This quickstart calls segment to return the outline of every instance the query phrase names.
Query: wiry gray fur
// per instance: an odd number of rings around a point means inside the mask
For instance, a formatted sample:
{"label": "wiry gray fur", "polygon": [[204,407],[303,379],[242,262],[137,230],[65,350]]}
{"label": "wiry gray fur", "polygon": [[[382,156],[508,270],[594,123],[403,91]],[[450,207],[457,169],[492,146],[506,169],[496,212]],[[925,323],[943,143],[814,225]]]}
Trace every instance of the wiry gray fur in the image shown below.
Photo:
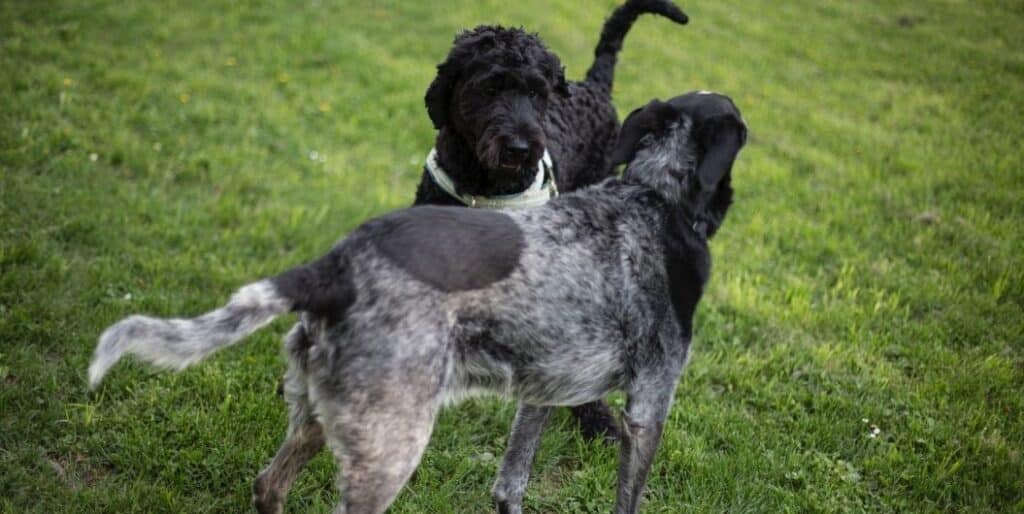
{"label": "wiry gray fur", "polygon": [[89,369],[90,387],[95,387],[111,367],[125,354],[131,354],[154,365],[180,370],[203,359],[222,347],[233,343],[259,329],[280,315],[289,311],[292,305],[290,301],[277,295],[272,284],[266,281],[260,281],[241,288],[224,307],[193,319],[163,319],[137,315],[125,319],[108,328],[101,336]]}
{"label": "wiry gray fur", "polygon": [[697,154],[694,141],[690,137],[692,121],[688,118],[683,118],[667,127],[670,132],[666,137],[657,138],[650,133],[643,142],[644,146],[637,151],[626,172],[626,178],[647,184],[667,200],[685,198],[689,195],[692,182],[688,180],[680,180],[695,169]]}
{"label": "wiry gray fur", "polygon": [[[647,137],[624,176],[553,200],[542,208],[497,213],[467,209],[419,206],[365,223],[321,259],[243,288],[225,307],[191,320],[161,320],[133,316],[104,332],[89,376],[94,385],[123,352],[147,361],[179,369],[240,338],[290,308],[303,314],[285,340],[290,362],[284,390],[291,412],[287,439],[254,485],[254,501],[259,512],[278,512],[297,473],[326,441],[339,461],[341,500],[335,512],[355,514],[384,512],[416,468],[442,403],[480,392],[500,393],[520,400],[515,423],[493,492],[500,513],[519,513],[533,457],[552,406],[583,404],[618,388],[627,392],[616,513],[635,513],[680,373],[687,359],[693,314],[708,273],[709,259],[705,237],[691,227],[692,199],[713,193],[695,194],[698,149],[691,137],[691,122],[684,111],[668,111],[672,121]],[[495,275],[472,287],[451,287],[419,280],[410,260],[381,250],[394,247],[398,236],[414,251],[428,247],[439,261],[450,263],[441,245],[465,235],[461,226],[487,227],[517,241],[515,263],[508,272],[491,265],[500,257],[482,256],[463,272]],[[395,227],[456,216],[460,224],[426,223],[453,233],[420,233]]]}

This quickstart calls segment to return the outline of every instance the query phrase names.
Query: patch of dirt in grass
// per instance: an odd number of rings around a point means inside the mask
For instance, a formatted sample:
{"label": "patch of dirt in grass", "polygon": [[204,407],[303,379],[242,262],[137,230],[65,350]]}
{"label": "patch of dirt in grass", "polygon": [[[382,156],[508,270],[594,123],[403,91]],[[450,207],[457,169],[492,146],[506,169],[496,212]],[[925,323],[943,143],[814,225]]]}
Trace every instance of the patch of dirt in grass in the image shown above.
{"label": "patch of dirt in grass", "polygon": [[896,22],[900,27],[909,29],[924,21],[926,19],[922,16],[903,15],[896,18]]}
{"label": "patch of dirt in grass", "polygon": [[937,223],[941,222],[941,214],[937,210],[931,209],[923,212],[915,216],[915,221],[927,225],[937,224]]}
{"label": "patch of dirt in grass", "polygon": [[78,452],[60,455],[49,452],[45,457],[46,463],[56,474],[60,481],[73,491],[77,491],[85,487],[92,487],[110,473],[109,469],[94,465],[82,454]]}

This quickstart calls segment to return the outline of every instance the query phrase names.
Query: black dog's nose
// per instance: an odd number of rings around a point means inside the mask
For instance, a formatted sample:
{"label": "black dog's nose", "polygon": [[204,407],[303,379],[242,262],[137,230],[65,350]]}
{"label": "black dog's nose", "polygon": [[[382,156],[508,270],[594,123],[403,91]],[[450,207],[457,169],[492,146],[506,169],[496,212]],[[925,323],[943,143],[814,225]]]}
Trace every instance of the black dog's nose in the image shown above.
{"label": "black dog's nose", "polygon": [[520,162],[526,158],[529,152],[529,144],[523,139],[519,138],[515,138],[506,145],[503,151],[505,160],[511,161]]}

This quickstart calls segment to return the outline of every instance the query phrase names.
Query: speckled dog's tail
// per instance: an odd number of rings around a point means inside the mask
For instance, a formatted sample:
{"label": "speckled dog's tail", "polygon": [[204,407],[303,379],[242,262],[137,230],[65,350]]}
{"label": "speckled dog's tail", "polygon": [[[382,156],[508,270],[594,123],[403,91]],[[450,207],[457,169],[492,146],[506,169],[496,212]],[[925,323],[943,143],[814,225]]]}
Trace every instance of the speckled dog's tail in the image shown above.
{"label": "speckled dog's tail", "polygon": [[227,304],[215,310],[191,319],[166,319],[137,315],[130,316],[109,327],[101,336],[88,371],[90,387],[95,387],[114,364],[125,354],[131,354],[142,360],[158,366],[179,370],[202,360],[219,349],[229,345],[256,331],[278,316],[291,310],[293,302],[278,293],[271,280],[262,280],[243,287],[236,292]]}
{"label": "speckled dog's tail", "polygon": [[617,59],[617,53],[621,50],[625,36],[637,18],[644,13],[652,13],[664,16],[680,24],[688,23],[688,16],[669,0],[628,0],[625,4],[615,9],[604,25],[599,42],[595,50],[595,60],[586,75],[586,82],[593,83],[602,87],[610,93],[614,77],[614,70]]}
{"label": "speckled dog's tail", "polygon": [[201,361],[219,349],[235,343],[289,311],[303,311],[327,318],[342,316],[354,297],[345,265],[343,244],[324,256],[310,263],[293,268],[276,276],[248,284],[237,291],[226,305],[191,319],[167,319],[138,315],[130,316],[109,327],[101,336],[88,371],[90,387],[95,387],[123,355],[129,354],[154,365],[179,370]]}

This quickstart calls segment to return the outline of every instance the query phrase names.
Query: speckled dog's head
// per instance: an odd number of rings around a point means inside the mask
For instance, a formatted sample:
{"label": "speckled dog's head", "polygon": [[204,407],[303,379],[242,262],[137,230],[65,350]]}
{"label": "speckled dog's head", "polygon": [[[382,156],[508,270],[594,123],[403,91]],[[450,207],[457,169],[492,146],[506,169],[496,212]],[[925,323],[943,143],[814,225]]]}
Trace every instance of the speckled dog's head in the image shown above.
{"label": "speckled dog's head", "polygon": [[623,177],[653,186],[669,202],[680,206],[688,217],[704,224],[707,237],[712,236],[721,224],[732,201],[731,170],[735,158],[746,141],[747,129],[739,110],[728,96],[701,91],[684,94],[663,102],[656,99],[632,112],[623,123],[613,156],[615,164],[629,163]]}
{"label": "speckled dog's head", "polygon": [[534,172],[546,146],[544,127],[548,105],[554,95],[568,96],[569,92],[560,60],[547,49],[537,36],[518,29],[510,29],[497,26],[481,26],[457,36],[452,49],[444,62],[438,66],[438,74],[426,92],[425,100],[429,116],[437,129],[452,130],[474,150],[478,161],[491,173],[509,175]]}

